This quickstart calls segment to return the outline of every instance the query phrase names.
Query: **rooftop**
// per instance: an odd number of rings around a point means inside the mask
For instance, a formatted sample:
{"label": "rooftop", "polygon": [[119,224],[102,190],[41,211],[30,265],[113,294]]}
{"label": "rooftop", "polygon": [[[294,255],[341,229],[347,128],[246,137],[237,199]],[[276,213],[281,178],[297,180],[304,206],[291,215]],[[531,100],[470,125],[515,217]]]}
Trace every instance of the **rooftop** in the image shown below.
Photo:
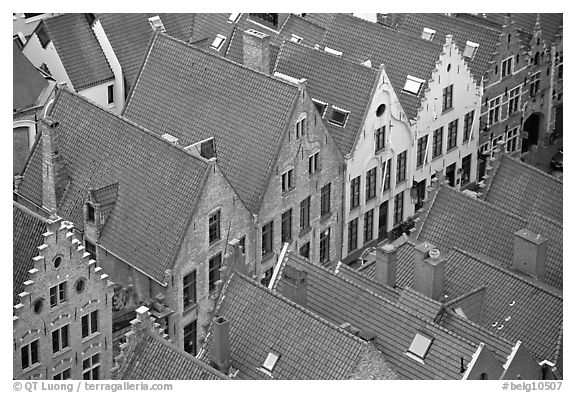
{"label": "rooftop", "polygon": [[49,82],[44,78],[39,70],[35,68],[32,64],[23,54],[15,42],[13,42],[13,111],[16,112],[44,104],[39,100],[44,91],[49,86]]}

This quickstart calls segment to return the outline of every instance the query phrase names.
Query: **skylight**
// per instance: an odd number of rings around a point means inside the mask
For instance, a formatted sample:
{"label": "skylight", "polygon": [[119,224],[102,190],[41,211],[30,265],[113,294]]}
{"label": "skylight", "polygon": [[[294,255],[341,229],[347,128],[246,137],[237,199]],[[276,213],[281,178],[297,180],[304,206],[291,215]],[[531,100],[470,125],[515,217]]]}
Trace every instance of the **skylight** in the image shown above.
{"label": "skylight", "polygon": [[292,34],[292,36],[290,40],[291,41],[297,43],[298,43],[302,41],[302,37],[298,36],[294,34]]}
{"label": "skylight", "polygon": [[436,32],[437,31],[425,27],[423,30],[421,38],[430,41],[432,41]]}
{"label": "skylight", "polygon": [[467,41],[463,56],[470,59],[473,59],[476,52],[479,46],[479,44],[475,43],[476,42]]}
{"label": "skylight", "polygon": [[325,47],[324,50],[325,52],[330,53],[335,55],[340,56],[344,53],[328,47]]}
{"label": "skylight", "polygon": [[163,24],[163,23],[158,15],[148,18],[149,22],[154,30],[158,31],[159,29],[161,32],[165,32],[166,30]]}
{"label": "skylight", "polygon": [[346,122],[349,112],[343,110],[335,107],[333,105],[333,108],[331,116],[329,120],[332,123],[340,126],[344,126]]}
{"label": "skylight", "polygon": [[317,100],[313,99],[313,101],[321,117],[323,117],[326,109],[328,105],[326,102],[324,102]]}
{"label": "skylight", "polygon": [[216,50],[220,50],[222,46],[226,39],[226,37],[222,35],[218,34],[211,44],[211,47]]}
{"label": "skylight", "polygon": [[430,338],[420,333],[416,333],[416,334],[408,350],[407,354],[410,355],[418,360],[423,361],[429,350],[432,342],[432,338]]}
{"label": "skylight", "polygon": [[242,13],[231,13],[228,19],[228,22],[232,23],[236,23],[238,20],[241,14]]}
{"label": "skylight", "polygon": [[280,355],[274,352],[269,352],[263,364],[263,368],[270,372],[272,372],[278,360]]}
{"label": "skylight", "polygon": [[416,95],[419,95],[421,89],[425,81],[416,77],[409,75],[408,74],[406,82],[404,86],[403,91]]}

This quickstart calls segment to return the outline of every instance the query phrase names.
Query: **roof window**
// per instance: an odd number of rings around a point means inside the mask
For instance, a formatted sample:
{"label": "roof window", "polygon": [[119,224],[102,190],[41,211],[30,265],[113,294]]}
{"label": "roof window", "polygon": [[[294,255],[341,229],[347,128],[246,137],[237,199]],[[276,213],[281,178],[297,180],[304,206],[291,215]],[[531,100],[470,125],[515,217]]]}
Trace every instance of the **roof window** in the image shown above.
{"label": "roof window", "polygon": [[405,84],[403,88],[403,91],[416,95],[420,95],[419,94],[423,85],[425,81],[416,77],[409,75],[408,74]]}
{"label": "roof window", "polygon": [[158,31],[165,32],[166,30],[163,24],[163,23],[158,15],[148,18],[150,24],[152,28],[156,31]]}
{"label": "roof window", "polygon": [[211,47],[216,50],[220,50],[222,46],[226,39],[226,37],[222,35],[218,34],[211,44]]}
{"label": "roof window", "polygon": [[321,117],[323,117],[326,109],[328,105],[326,102],[323,102],[318,100],[312,99]]}
{"label": "roof window", "polygon": [[427,354],[431,346],[433,339],[424,335],[420,333],[416,333],[416,334],[406,354],[414,358],[419,361],[423,362],[423,361]]}
{"label": "roof window", "polygon": [[241,14],[242,13],[231,13],[228,19],[228,22],[231,23],[236,23],[238,20]]}
{"label": "roof window", "polygon": [[297,43],[298,43],[302,41],[302,37],[298,36],[294,34],[292,34],[292,36],[290,40],[291,41]]}
{"label": "roof window", "polygon": [[421,38],[428,41],[432,41],[436,32],[437,31],[425,27],[423,30]]}
{"label": "roof window", "polygon": [[325,47],[324,50],[325,52],[330,53],[335,55],[340,56],[344,53],[328,47]]}
{"label": "roof window", "polygon": [[268,371],[272,372],[280,356],[280,355],[272,351],[270,352],[269,352],[263,364],[263,368]]}
{"label": "roof window", "polygon": [[329,120],[332,123],[340,126],[344,126],[347,120],[347,118],[349,114],[349,112],[335,107],[333,105],[333,108],[331,116]]}
{"label": "roof window", "polygon": [[463,56],[470,59],[473,59],[477,50],[479,46],[480,45],[474,42],[468,41],[467,40],[465,49],[463,55]]}

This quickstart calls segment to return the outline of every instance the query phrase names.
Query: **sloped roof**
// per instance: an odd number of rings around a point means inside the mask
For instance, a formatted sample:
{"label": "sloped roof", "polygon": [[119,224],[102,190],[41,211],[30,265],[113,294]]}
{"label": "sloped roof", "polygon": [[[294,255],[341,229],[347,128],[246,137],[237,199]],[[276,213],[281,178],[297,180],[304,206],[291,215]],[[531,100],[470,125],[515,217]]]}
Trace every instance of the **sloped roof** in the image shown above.
{"label": "sloped roof", "polygon": [[100,204],[100,211],[103,216],[107,218],[109,214],[114,208],[118,195],[118,182],[110,185],[99,188],[95,190],[92,190],[92,194],[96,203]]}
{"label": "sloped roof", "polygon": [[78,91],[113,79],[114,75],[94,32],[83,14],[78,13],[60,14],[42,21],[45,26],[48,34],[51,39],[74,88]]}
{"label": "sloped roof", "polygon": [[405,287],[400,293],[400,296],[397,302],[397,305],[410,311],[415,314],[419,315],[430,320],[434,320],[440,313],[442,309],[442,303],[423,295],[417,291],[409,287]]}
{"label": "sloped roof", "polygon": [[[398,259],[396,277],[396,285],[400,288],[411,287],[413,278],[414,243],[407,241],[397,247],[397,251]],[[371,262],[366,264],[358,269],[358,273],[360,273],[365,279],[361,281],[366,282],[366,279],[373,282],[375,275],[375,263]]]}
{"label": "sloped roof", "polygon": [[[289,251],[281,266],[289,265],[307,273],[307,308],[320,316],[337,324],[348,322],[358,329],[376,333],[375,344],[395,371],[403,378],[410,379],[461,379],[460,366],[462,357],[465,365],[469,363],[478,345],[447,330],[434,322],[416,315],[410,311],[320,266],[313,264]],[[405,354],[417,333],[422,333],[433,338],[430,348],[423,364]],[[277,291],[282,293],[284,284],[281,271],[274,285]]]}
{"label": "sloped roof", "polygon": [[[362,131],[363,121],[378,79],[378,68],[370,68],[342,57],[296,43],[285,41],[281,48],[274,70],[298,79],[307,78],[307,89],[311,97],[329,105],[324,116],[326,126],[332,134],[339,148],[343,154],[349,153],[353,147],[358,134]],[[332,111],[332,105],[350,112],[346,124],[342,127],[329,122]]]}
{"label": "sloped roof", "polygon": [[[231,366],[239,371],[237,379],[346,379],[354,373],[360,360],[369,350],[367,343],[272,291],[241,275],[234,273],[224,288],[215,315],[227,318],[230,328]],[[280,355],[271,376],[259,370],[271,350]],[[209,333],[205,347],[208,354],[213,338],[213,334]]]}
{"label": "sloped roof", "polygon": [[[208,165],[150,132],[123,118],[98,107],[87,100],[64,89],[59,89],[49,116],[60,122],[55,131],[60,139],[60,149],[70,181],[57,213],[83,231],[83,205],[88,195],[88,188],[96,189],[118,183],[117,198],[114,208],[101,232],[98,243],[118,257],[162,283],[165,269],[171,268],[179,249],[180,241],[203,185]],[[41,143],[35,147],[31,160],[25,169],[19,193],[33,201],[42,201],[42,185],[31,184],[41,178]]]}
{"label": "sloped roof", "polygon": [[298,87],[254,71],[160,33],[153,41],[142,69],[125,109],[125,115],[159,134],[168,133],[178,138],[181,145],[185,146],[214,136],[219,166],[248,209],[253,213],[257,213],[284,133],[288,126],[299,92]]}
{"label": "sloped roof", "polygon": [[420,39],[424,28],[429,28],[436,31],[433,40],[439,44],[444,44],[446,35],[451,34],[462,55],[466,46],[466,42],[469,41],[479,44],[478,48],[473,59],[463,58],[470,66],[472,74],[477,81],[481,79],[488,70],[492,68],[489,65],[492,55],[497,49],[497,45],[500,41],[501,29],[489,28],[479,24],[475,24],[460,18],[450,17],[444,14],[424,13],[409,13],[398,19],[402,21],[399,28],[410,33]]}
{"label": "sloped roof", "polygon": [[28,278],[28,271],[34,267],[33,258],[38,255],[38,247],[43,244],[44,240],[43,234],[47,231],[47,225],[45,220],[35,213],[16,203],[13,203],[13,282],[13,305],[20,302],[19,294],[24,291],[24,283]]}
{"label": "sloped roof", "polygon": [[225,36],[226,40],[218,53],[224,55],[230,43],[231,37],[237,23],[232,23],[228,21],[230,13],[199,13],[195,15],[193,30],[190,41],[190,43],[205,47],[209,46],[218,34]]}
{"label": "sloped roof", "polygon": [[155,334],[147,333],[141,333],[144,335],[131,351],[129,356],[124,362],[118,379],[127,380],[212,380],[229,379],[225,375],[189,354],[178,348],[173,344]]}
{"label": "sloped roof", "polygon": [[321,27],[326,29],[329,28],[336,14],[330,13],[307,13],[303,18]]}
{"label": "sloped roof", "polygon": [[38,101],[42,92],[48,87],[49,83],[42,75],[23,54],[15,42],[13,42],[13,112],[20,111],[40,104]]}
{"label": "sloped roof", "polygon": [[374,269],[372,269],[372,277],[361,273],[358,271],[340,262],[337,266],[335,273],[337,275],[343,277],[352,282],[363,287],[393,302],[396,302],[400,296],[400,291],[394,288],[384,285],[378,283],[373,279],[374,275]]}
{"label": "sloped roof", "polygon": [[[342,52],[344,57],[360,63],[370,60],[374,68],[383,64],[401,104],[408,118],[412,119],[416,117],[426,90],[428,81],[443,50],[442,45],[420,39],[404,32],[393,29],[346,14],[335,14],[326,32],[323,45]],[[423,79],[425,82],[418,96],[402,91],[408,75]]]}
{"label": "sloped roof", "polygon": [[533,211],[562,223],[563,219],[563,181],[519,160],[504,155],[486,192],[486,201],[491,203],[520,216],[526,218],[530,216]]}

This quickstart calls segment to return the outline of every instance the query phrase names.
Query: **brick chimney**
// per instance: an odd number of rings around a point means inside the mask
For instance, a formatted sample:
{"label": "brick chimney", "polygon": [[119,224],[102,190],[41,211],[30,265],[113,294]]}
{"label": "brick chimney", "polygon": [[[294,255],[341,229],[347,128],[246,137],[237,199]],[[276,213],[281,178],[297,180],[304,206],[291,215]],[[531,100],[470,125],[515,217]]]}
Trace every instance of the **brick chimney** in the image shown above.
{"label": "brick chimney", "polygon": [[56,132],[58,122],[51,118],[46,116],[39,121],[42,138],[42,206],[55,215],[65,190],[69,182],[69,179],[66,171],[65,164],[59,151],[59,138]]}
{"label": "brick chimney", "polygon": [[425,251],[430,244],[424,242],[415,248],[415,260],[414,271],[413,288],[424,295],[435,300],[441,300],[444,292],[445,269],[446,261],[437,249],[432,249],[428,251],[427,256]]}
{"label": "brick chimney", "polygon": [[282,294],[287,298],[304,307],[306,307],[307,301],[307,273],[290,266],[285,266],[283,270],[283,281]]}
{"label": "brick chimney", "polygon": [[243,62],[246,67],[270,75],[270,39],[269,35],[250,29],[243,32]]}
{"label": "brick chimney", "polygon": [[544,279],[546,271],[546,263],[548,243],[548,239],[528,229],[523,229],[515,232],[512,264],[513,268],[517,269],[529,275],[538,279]]}
{"label": "brick chimney", "polygon": [[210,358],[213,366],[223,373],[228,374],[231,364],[230,328],[229,323],[226,318],[220,316],[213,319],[213,331],[212,329],[213,338],[210,353]]}
{"label": "brick chimney", "polygon": [[397,264],[397,248],[391,244],[386,244],[381,247],[376,247],[375,274],[375,281],[382,285],[386,285],[393,288],[396,284]]}

